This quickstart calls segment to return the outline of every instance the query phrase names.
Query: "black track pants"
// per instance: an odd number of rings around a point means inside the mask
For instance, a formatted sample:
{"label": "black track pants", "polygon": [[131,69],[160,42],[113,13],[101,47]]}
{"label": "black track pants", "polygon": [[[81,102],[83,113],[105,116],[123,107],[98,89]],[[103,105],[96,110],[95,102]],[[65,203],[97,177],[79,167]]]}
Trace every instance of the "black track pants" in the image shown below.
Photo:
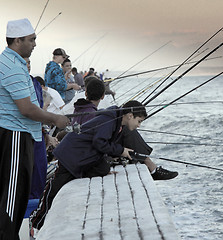
{"label": "black track pants", "polygon": [[23,219],[27,206],[29,196],[33,166],[33,141],[30,134],[25,132],[11,131],[0,127],[0,240],[14,240],[19,239],[18,235]]}

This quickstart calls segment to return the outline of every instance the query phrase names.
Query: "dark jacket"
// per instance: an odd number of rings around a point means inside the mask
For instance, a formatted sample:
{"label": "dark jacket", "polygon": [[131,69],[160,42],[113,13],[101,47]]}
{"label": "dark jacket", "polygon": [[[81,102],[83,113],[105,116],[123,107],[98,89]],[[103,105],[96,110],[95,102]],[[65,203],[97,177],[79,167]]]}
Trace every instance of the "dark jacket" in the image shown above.
{"label": "dark jacket", "polygon": [[[91,102],[83,98],[80,99],[79,99],[74,103],[74,107],[75,107],[74,113],[87,112],[95,112],[97,111],[97,107]],[[74,124],[76,122],[80,124],[82,124],[90,120],[95,117],[95,114],[88,114],[86,115],[81,115],[74,117],[72,123]]]}
{"label": "dark jacket", "polygon": [[[121,156],[124,149],[121,145],[116,142],[120,135],[121,124],[122,118],[122,111],[109,111],[100,113],[98,110],[98,116],[87,122],[82,125],[80,135],[74,132],[68,133],[62,141],[53,152],[56,157],[67,170],[72,173],[73,176],[77,178],[83,177],[83,173],[87,171],[90,168],[98,164],[105,154],[112,156]],[[118,109],[114,106],[107,109]]]}

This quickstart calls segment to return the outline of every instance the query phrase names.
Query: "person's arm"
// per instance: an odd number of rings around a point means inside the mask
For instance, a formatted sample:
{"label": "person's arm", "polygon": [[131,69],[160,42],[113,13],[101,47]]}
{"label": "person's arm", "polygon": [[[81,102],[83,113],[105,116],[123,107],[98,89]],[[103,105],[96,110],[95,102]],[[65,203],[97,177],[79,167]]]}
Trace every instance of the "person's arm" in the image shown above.
{"label": "person's arm", "polygon": [[96,125],[94,131],[95,132],[92,143],[92,146],[98,150],[100,152],[105,153],[111,156],[121,156],[124,151],[124,147],[117,143],[113,141],[111,141],[113,133],[114,133],[115,129],[116,122],[115,120],[111,121],[111,118],[101,118],[100,122],[94,124]]}
{"label": "person's arm", "polygon": [[69,123],[70,122],[68,118],[62,115],[55,114],[47,112],[43,110],[34,104],[30,101],[30,97],[19,99],[14,101],[18,108],[21,114],[26,117],[32,120],[40,122],[47,124],[51,124],[55,125],[59,128],[65,128]]}
{"label": "person's arm", "polygon": [[68,83],[67,86],[67,90],[72,89],[76,90],[80,90],[81,88],[78,84],[74,83]]}

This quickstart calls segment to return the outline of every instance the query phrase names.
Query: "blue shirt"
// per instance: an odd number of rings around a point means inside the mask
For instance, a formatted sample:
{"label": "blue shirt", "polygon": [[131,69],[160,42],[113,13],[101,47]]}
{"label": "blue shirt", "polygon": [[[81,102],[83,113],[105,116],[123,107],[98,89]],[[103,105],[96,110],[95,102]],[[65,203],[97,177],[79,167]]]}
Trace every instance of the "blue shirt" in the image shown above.
{"label": "blue shirt", "polygon": [[35,141],[42,141],[42,136],[41,123],[30,119],[22,115],[14,101],[15,100],[22,99],[28,97],[30,97],[31,102],[39,107],[39,105],[32,80],[30,76],[26,65],[26,61],[17,53],[9,48],[7,46],[0,56],[0,127],[13,131],[17,131],[26,132],[30,133]]}
{"label": "blue shirt", "polygon": [[67,84],[62,68],[56,62],[52,61],[50,61],[47,65],[45,71],[45,82],[46,86],[47,86],[54,89],[58,91],[64,101],[65,97],[65,92],[67,88]]}

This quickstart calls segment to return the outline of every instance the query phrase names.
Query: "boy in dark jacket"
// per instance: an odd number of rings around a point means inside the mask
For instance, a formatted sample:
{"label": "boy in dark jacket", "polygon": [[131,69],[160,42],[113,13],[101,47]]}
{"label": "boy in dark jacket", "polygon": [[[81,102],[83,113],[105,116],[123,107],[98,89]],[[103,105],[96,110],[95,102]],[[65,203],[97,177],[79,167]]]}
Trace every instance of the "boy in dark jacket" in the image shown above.
{"label": "boy in dark jacket", "polygon": [[129,101],[121,109],[116,106],[111,107],[102,112],[98,111],[97,116],[82,125],[80,134],[73,132],[67,134],[62,141],[54,151],[54,154],[59,161],[59,167],[53,180],[49,182],[45,189],[42,201],[39,205],[38,210],[33,213],[31,217],[32,227],[39,229],[42,227],[46,215],[51,206],[53,200],[59,190],[68,182],[74,179],[86,177],[106,176],[110,171],[110,166],[107,160],[108,155],[115,157],[126,157],[130,159],[129,151],[133,151],[131,149],[125,148],[121,145],[117,143],[117,141],[121,135],[122,127],[125,126],[132,130],[136,129],[147,116],[145,108],[142,104],[136,101]]}

